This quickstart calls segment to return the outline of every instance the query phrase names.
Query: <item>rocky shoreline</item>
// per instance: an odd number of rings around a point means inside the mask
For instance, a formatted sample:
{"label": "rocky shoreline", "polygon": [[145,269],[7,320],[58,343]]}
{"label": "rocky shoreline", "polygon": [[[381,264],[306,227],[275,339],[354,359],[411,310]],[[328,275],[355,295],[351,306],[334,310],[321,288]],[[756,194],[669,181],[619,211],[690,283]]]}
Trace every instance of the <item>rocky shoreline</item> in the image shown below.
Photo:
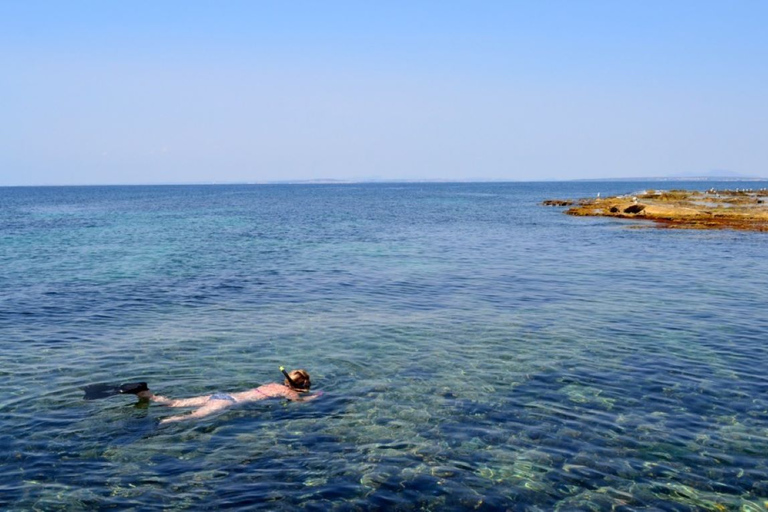
{"label": "rocky shoreline", "polygon": [[634,195],[625,195],[600,198],[582,199],[578,201],[554,199],[546,200],[541,204],[549,206],[569,207],[565,213],[577,216],[595,216],[654,221],[656,226],[660,227],[686,229],[730,229],[768,232],[768,189],[749,189],[719,190],[711,189],[706,191],[692,191],[680,190],[660,191],[650,190]]}

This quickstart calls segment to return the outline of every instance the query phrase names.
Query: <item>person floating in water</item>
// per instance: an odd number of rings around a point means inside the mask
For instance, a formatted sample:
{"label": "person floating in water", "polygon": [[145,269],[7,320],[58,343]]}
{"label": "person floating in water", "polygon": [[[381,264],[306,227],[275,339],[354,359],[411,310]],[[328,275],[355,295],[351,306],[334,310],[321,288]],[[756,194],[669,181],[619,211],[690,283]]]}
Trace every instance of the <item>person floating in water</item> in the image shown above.
{"label": "person floating in water", "polygon": [[[198,407],[191,413],[166,417],[159,422],[166,423],[204,417],[237,404],[264,400],[270,398],[284,398],[294,401],[308,401],[318,398],[323,392],[308,395],[311,386],[310,377],[306,369],[294,370],[289,373],[282,367],[280,369],[285,376],[284,383],[272,383],[263,385],[247,391],[232,393],[217,393],[182,399],[173,399],[153,394],[144,382],[123,385],[115,388],[111,394],[136,394],[140,399],[150,401],[174,408],[191,407]],[[91,399],[107,396],[111,393],[103,393],[99,396],[93,395],[85,398]],[[90,391],[86,390],[87,396]]]}

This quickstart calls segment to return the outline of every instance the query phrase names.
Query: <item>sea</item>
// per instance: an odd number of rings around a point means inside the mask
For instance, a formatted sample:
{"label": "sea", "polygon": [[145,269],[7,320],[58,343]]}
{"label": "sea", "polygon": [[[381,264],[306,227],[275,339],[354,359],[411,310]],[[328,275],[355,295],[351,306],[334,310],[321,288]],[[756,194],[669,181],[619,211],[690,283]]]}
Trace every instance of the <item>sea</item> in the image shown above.
{"label": "sea", "polygon": [[[0,187],[0,507],[4,510],[502,510],[539,511],[562,510],[765,510],[768,501],[768,233],[663,229],[639,221],[569,216],[541,201],[637,193],[644,190],[762,188],[766,182],[580,182],[524,183],[415,183],[42,187]],[[154,392],[174,398],[244,390],[283,379],[279,368],[308,370],[318,399],[304,403],[274,399],[238,405],[198,420],[159,424],[162,418],[185,411],[144,403],[131,394],[84,401],[84,386],[145,381]]]}

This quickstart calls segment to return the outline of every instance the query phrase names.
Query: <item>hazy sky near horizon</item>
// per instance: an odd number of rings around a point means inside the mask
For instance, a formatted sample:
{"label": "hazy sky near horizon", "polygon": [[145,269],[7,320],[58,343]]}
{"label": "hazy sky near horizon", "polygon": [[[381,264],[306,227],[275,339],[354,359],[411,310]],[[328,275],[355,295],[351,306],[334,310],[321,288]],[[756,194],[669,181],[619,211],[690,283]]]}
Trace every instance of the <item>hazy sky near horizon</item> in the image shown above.
{"label": "hazy sky near horizon", "polygon": [[134,2],[9,0],[0,4],[0,185],[252,182],[319,179],[359,179],[536,180],[708,174],[717,171],[768,177],[768,2],[764,0],[703,0],[357,1],[138,1]]}

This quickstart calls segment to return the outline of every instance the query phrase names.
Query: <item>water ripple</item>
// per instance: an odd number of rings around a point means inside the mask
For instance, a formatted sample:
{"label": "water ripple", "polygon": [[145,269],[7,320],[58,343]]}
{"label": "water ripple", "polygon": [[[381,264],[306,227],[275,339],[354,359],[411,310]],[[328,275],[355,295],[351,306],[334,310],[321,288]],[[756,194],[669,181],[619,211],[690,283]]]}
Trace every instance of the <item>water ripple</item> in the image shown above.
{"label": "water ripple", "polygon": [[[768,321],[763,313],[768,291],[759,277],[768,274],[765,234],[628,230],[612,220],[572,218],[538,204],[543,198],[593,196],[594,183],[548,184],[439,184],[328,186],[116,187],[0,189],[0,412],[0,502],[7,509],[305,509],[758,510],[768,497],[768,379],[761,370],[768,362]],[[83,402],[84,384],[147,380],[156,391],[178,397],[240,389],[280,379],[279,366],[308,368],[322,399],[305,404],[271,401],[243,405],[199,422],[157,426],[169,410],[137,404],[130,396]],[[602,193],[625,193],[626,184],[600,183]]]}

